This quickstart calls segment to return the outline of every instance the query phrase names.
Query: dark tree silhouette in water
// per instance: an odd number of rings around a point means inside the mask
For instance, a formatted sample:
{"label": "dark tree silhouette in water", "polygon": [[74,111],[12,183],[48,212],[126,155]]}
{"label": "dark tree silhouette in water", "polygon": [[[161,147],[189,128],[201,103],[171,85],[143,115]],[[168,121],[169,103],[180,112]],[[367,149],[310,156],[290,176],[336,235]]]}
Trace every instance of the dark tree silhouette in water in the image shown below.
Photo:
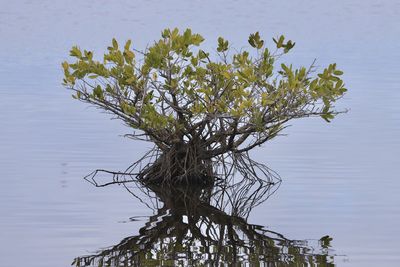
{"label": "dark tree silhouette in water", "polygon": [[154,184],[144,189],[151,198],[156,199],[155,213],[139,231],[138,235],[127,237],[118,244],[100,251],[92,255],[82,256],[75,259],[72,265],[79,266],[216,266],[333,266],[334,257],[330,248],[331,237],[327,236],[315,241],[313,245],[310,240],[291,240],[279,233],[265,229],[261,226],[249,224],[246,219],[252,209],[267,199],[278,188],[280,180],[273,172],[268,172],[270,183],[266,184],[261,181],[245,180],[235,183],[222,180],[214,185],[208,186],[160,186]]}
{"label": "dark tree silhouette in water", "polygon": [[[143,182],[203,182],[210,178],[215,178],[217,170],[227,163],[237,162],[247,158],[247,152],[275,137],[294,119],[315,116],[319,116],[329,122],[338,112],[332,104],[345,93],[344,83],[339,77],[342,73],[333,63],[314,77],[315,68],[313,63],[309,68],[302,67],[296,68],[289,64],[283,63],[282,56],[287,53],[294,47],[295,43],[281,36],[273,40],[274,49],[268,49],[258,33],[251,34],[248,41],[252,49],[239,51],[230,48],[228,41],[219,37],[216,55],[211,55],[198,47],[204,40],[201,35],[192,33],[189,28],[181,34],[177,29],[171,30],[167,29],[162,32],[162,38],[142,52],[131,48],[131,40],[121,48],[115,38],[101,61],[95,60],[93,52],[73,47],[70,55],[76,59],[74,63],[63,62],[65,86],[74,91],[74,98],[93,105],[114,115],[134,130],[126,136],[136,139],[149,141],[155,144],[153,161],[132,172]],[[241,167],[258,168],[257,164],[242,161]],[[280,67],[276,66],[280,60]]]}

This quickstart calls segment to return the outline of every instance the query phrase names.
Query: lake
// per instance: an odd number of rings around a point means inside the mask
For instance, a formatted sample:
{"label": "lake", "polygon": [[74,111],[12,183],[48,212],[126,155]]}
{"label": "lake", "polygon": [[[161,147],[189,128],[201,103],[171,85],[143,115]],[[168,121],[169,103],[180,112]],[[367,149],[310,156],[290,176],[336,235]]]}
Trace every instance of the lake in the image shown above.
{"label": "lake", "polygon": [[400,67],[400,1],[386,1],[325,1],[307,0],[299,2],[287,1],[127,1],[1,1],[0,20],[0,236],[0,266],[70,266],[74,258],[112,246],[129,236],[136,236],[155,213],[120,186],[96,188],[82,178],[96,168],[116,170],[124,169],[150,149],[150,144],[135,142],[121,136],[129,131],[120,121],[110,120],[110,116],[71,98],[71,93],[63,88],[61,62],[68,59],[69,49],[75,45],[102,53],[114,37],[118,40],[132,39],[135,48],[143,48],[161,35],[161,30],[168,27],[190,28],[206,37],[205,48],[215,49],[218,36],[224,36],[236,48],[246,47],[249,33],[259,31],[266,41],[272,43],[271,38],[283,34],[297,44],[285,61],[298,65],[309,65],[316,58],[319,67],[335,61],[344,72],[343,78],[349,91],[337,104],[337,109],[349,109],[348,113],[340,115],[329,124],[318,118],[294,121],[282,136],[252,151],[252,157],[277,172],[282,179],[279,189],[264,202],[250,212],[247,222],[281,234],[287,239],[314,242],[327,235],[332,238],[330,250],[335,266],[397,266],[400,259],[400,248],[397,241],[400,236],[400,182],[397,168],[400,164]]}

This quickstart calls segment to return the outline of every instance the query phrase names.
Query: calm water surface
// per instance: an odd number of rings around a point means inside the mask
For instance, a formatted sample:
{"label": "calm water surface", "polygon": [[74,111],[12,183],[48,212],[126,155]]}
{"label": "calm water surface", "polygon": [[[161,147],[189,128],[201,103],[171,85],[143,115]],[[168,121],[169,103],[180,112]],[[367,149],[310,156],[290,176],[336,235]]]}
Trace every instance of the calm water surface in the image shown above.
{"label": "calm water surface", "polygon": [[[159,37],[161,29],[168,27],[189,27],[205,36],[207,48],[215,47],[213,41],[222,34],[237,47],[245,46],[248,34],[258,30],[266,38],[282,34],[296,41],[296,47],[286,60],[297,65],[311,63],[315,57],[321,66],[335,61],[345,72],[344,78],[349,91],[337,108],[349,108],[350,112],[327,124],[321,118],[296,121],[286,132],[289,136],[279,138],[254,151],[253,156],[279,173],[283,180],[279,190],[262,205],[255,208],[248,219],[249,223],[262,225],[291,239],[316,240],[325,235],[333,237],[333,245],[336,266],[398,266],[400,259],[400,227],[400,183],[398,171],[400,164],[400,67],[400,1],[315,1],[207,1],[26,1],[0,1],[0,262],[0,266],[69,266],[74,258],[120,242],[124,237],[136,235],[153,212],[120,187],[97,189],[81,179],[95,168],[123,169],[147,150],[149,146],[118,137],[128,131],[121,124],[99,111],[72,100],[70,93],[62,88],[60,62],[67,58],[69,48],[74,44],[101,52],[114,36],[119,40],[133,39],[133,44],[140,48]],[[139,216],[139,220],[129,221],[133,216]]]}

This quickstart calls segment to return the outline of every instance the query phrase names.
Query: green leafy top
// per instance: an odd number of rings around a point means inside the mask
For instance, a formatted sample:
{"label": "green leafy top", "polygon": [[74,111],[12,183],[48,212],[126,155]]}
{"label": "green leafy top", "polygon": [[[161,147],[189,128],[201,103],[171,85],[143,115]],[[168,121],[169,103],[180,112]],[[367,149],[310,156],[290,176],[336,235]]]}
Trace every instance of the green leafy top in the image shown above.
{"label": "green leafy top", "polygon": [[[229,42],[222,37],[218,38],[217,54],[213,57],[199,47],[204,38],[188,29],[181,33],[178,29],[166,29],[161,33],[162,38],[142,52],[132,48],[130,39],[121,48],[115,38],[100,62],[94,58],[92,51],[82,50],[74,45],[69,54],[76,59],[73,63],[63,62],[64,76],[64,85],[75,91],[74,98],[96,105],[114,114],[134,129],[141,129],[147,137],[161,148],[167,148],[177,143],[200,139],[210,151],[216,151],[215,155],[228,151],[239,152],[248,150],[274,137],[285,127],[285,123],[291,119],[312,116],[320,116],[328,122],[338,113],[332,104],[345,93],[344,83],[340,78],[343,72],[336,68],[336,64],[331,64],[315,77],[310,76],[314,71],[314,66],[295,68],[291,65],[281,63],[277,70],[276,61],[293,48],[295,43],[290,40],[286,42],[284,36],[272,39],[276,46],[273,52],[266,47],[258,32],[250,35],[248,42],[252,48],[249,52],[245,50],[233,53],[229,46]],[[244,142],[252,136],[252,142]]]}

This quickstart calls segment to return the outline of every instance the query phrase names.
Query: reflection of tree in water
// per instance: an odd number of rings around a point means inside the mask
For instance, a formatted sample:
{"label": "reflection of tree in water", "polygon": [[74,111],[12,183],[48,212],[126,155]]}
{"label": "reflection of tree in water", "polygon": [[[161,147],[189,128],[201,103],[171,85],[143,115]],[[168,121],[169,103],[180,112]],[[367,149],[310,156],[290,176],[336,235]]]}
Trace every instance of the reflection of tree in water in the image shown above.
{"label": "reflection of tree in water", "polygon": [[243,179],[236,183],[233,174],[230,179],[216,180],[213,185],[181,186],[163,186],[147,185],[143,190],[150,198],[155,207],[155,215],[150,217],[148,222],[139,231],[139,235],[127,237],[118,244],[91,255],[76,258],[73,263],[76,266],[309,266],[333,266],[333,256],[329,255],[329,250],[331,238],[327,236],[311,245],[309,240],[292,240],[285,238],[282,234],[264,229],[260,226],[247,223],[247,218],[252,208],[266,200],[279,186],[280,180],[276,174],[265,168],[263,169],[268,175],[267,181],[258,179]]}

